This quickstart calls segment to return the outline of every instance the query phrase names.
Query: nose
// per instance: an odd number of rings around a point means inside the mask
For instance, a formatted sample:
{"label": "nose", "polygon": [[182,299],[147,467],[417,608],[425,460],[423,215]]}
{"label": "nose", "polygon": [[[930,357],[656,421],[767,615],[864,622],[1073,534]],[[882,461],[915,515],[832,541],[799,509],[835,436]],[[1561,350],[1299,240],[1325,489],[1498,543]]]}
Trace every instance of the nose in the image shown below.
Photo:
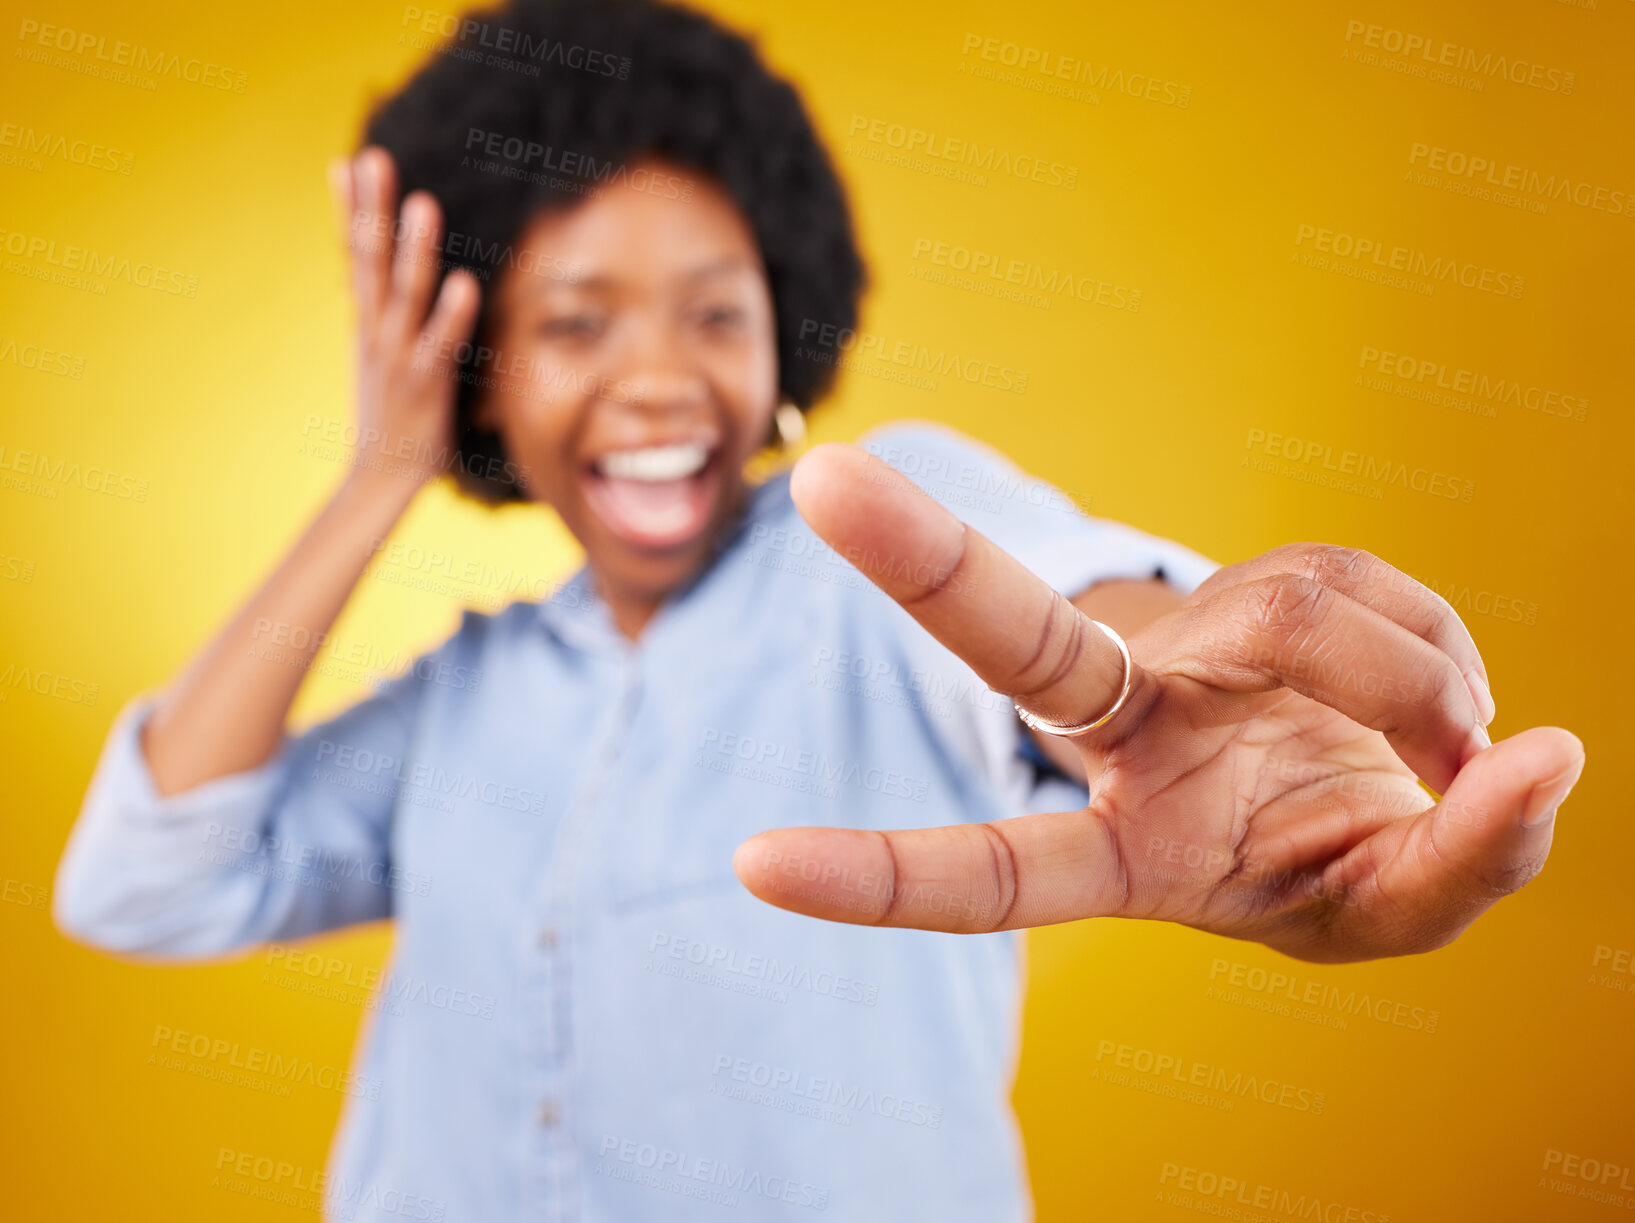
{"label": "nose", "polygon": [[632,402],[657,413],[667,414],[699,407],[708,400],[708,383],[696,358],[677,328],[660,319],[649,319],[634,327],[623,375],[629,384]]}

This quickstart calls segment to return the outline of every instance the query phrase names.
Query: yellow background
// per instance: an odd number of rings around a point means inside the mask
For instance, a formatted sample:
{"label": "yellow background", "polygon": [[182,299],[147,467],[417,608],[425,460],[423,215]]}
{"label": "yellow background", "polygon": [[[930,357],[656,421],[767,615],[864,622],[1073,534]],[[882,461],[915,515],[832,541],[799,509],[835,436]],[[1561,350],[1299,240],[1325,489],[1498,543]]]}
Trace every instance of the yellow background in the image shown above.
{"label": "yellow background", "polygon": [[[944,378],[932,392],[853,372],[812,422],[818,439],[847,438],[894,416],[938,417],[995,444],[1104,514],[1178,539],[1226,563],[1301,538],[1357,544],[1459,597],[1494,679],[1498,736],[1550,722],[1579,733],[1590,758],[1543,875],[1446,951],[1403,961],[1320,969],[1180,928],[1107,921],[1036,931],[1018,1102],[1042,1219],[1174,1220],[1198,1211],[1164,1198],[1168,1164],[1401,1220],[1603,1219],[1622,1210],[1551,1189],[1548,1152],[1634,1166],[1635,977],[1594,959],[1635,950],[1627,697],[1634,218],[1554,200],[1543,213],[1426,187],[1408,177],[1416,141],[1624,192],[1635,191],[1635,3],[1318,3],[1258,14],[1204,4],[756,4],[733,0],[710,8],[761,35],[767,56],[802,88],[851,191],[874,284],[863,314],[868,331],[1029,371],[1023,395]],[[0,343],[43,344],[84,362],[76,379],[0,360],[4,445],[109,468],[149,482],[142,504],[62,485],[56,499],[0,488],[1,662],[99,685],[95,704],[1,690],[6,1080],[3,1213],[14,1218],[281,1218],[289,1209],[211,1187],[223,1145],[320,1171],[343,1097],[309,1089],[278,1100],[148,1065],[155,1025],[210,1033],[345,1067],[361,1009],[264,985],[265,957],[170,971],[120,963],[66,943],[39,906],[111,718],[127,696],[172,674],[282,553],[341,472],[298,451],[307,416],[349,417],[349,307],[322,167],[353,140],[367,97],[400,81],[420,54],[399,43],[404,5],[296,3],[264,8],[59,3],[11,17],[1,35],[0,120],[129,153],[129,175],[53,158],[0,164],[4,229],[162,264],[198,278],[193,299],[114,282],[101,295],[30,278],[9,254],[0,281]],[[410,511],[396,538],[552,578],[576,565],[573,541],[540,512],[484,513],[439,488]],[[163,77],[154,92],[24,59],[20,17],[213,61],[248,75],[242,95]],[[1443,283],[1427,296],[1301,264],[1301,224],[1362,235],[1527,278],[1519,300]],[[1322,1116],[1245,1099],[1225,1113],[1096,1077],[1101,1039],[1324,1092]],[[1356,384],[1364,348],[1401,352],[1589,400],[1581,422],[1506,403],[1490,418]],[[1073,191],[997,174],[974,185],[871,159],[846,144],[857,114],[1078,167]],[[1575,72],[1571,94],[1492,78],[1478,92],[1355,60],[1354,20]],[[1245,466],[1256,428],[1475,482],[1470,503],[1392,486],[1379,499]],[[1046,309],[924,280],[923,238],[1141,289],[1138,312],[1055,294]],[[1185,108],[1106,88],[1075,100],[975,74],[970,33],[1191,88]],[[1329,1007],[1296,1018],[1209,996],[1217,958],[1439,1013],[1434,1034]],[[336,633],[417,651],[452,631],[461,600],[365,579]],[[311,719],[361,698],[359,684],[314,676],[296,712]],[[322,949],[362,969],[380,962],[390,936],[378,930],[329,938]],[[1535,608],[1531,625],[1491,611],[1493,596]]]}

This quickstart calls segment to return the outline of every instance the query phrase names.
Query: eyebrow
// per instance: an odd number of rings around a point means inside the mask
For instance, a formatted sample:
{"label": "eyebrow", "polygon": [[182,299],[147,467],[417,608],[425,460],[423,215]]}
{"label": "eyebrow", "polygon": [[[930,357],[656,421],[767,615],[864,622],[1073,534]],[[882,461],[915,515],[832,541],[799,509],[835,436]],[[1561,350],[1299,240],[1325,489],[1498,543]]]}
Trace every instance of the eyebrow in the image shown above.
{"label": "eyebrow", "polygon": [[[685,272],[680,278],[681,282],[690,284],[725,273],[755,267],[753,261],[743,255],[731,255]],[[591,275],[572,281],[567,281],[552,277],[539,277],[533,290],[533,294],[539,294],[558,286],[592,290],[607,289],[616,283],[615,279],[606,275]]]}

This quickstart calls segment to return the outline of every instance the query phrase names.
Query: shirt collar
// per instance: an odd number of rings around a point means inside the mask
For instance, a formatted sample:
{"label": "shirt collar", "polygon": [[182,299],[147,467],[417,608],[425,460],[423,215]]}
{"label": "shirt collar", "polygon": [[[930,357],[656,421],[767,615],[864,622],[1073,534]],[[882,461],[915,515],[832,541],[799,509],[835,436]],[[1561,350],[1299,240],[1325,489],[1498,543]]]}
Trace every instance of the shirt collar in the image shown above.
{"label": "shirt collar", "polygon": [[588,565],[583,565],[548,597],[537,605],[540,619],[546,629],[568,645],[589,652],[599,652],[615,646],[621,637],[613,623],[609,608],[596,593]]}
{"label": "shirt collar", "polygon": [[[566,644],[588,652],[625,651],[632,645],[615,627],[609,608],[596,591],[588,564],[584,564],[546,599],[537,604],[541,624]],[[716,555],[701,573],[667,601],[659,611],[662,616],[709,584],[710,578],[750,539],[749,525],[775,515],[780,504],[788,502],[789,471],[783,469],[749,490],[743,513],[723,530]]]}

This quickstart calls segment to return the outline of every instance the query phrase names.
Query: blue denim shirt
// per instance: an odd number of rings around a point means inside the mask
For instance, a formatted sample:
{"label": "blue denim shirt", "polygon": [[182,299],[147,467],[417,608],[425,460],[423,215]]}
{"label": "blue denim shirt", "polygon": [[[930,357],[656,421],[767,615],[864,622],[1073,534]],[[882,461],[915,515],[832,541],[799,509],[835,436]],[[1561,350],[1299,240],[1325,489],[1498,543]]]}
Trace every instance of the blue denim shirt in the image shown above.
{"label": "blue denim shirt", "polygon": [[[751,897],[732,873],[733,849],[754,832],[777,825],[924,826],[1083,805],[1084,792],[1030,763],[1013,709],[810,531],[792,507],[786,473],[759,486],[712,566],[660,610],[635,644],[619,636],[583,569],[549,599],[466,616],[456,635],[349,711],[286,740],[266,765],[158,798],[137,741],[152,698],[133,699],[112,729],[58,876],[57,917],[66,930],[107,949],[171,958],[203,957],[389,917],[397,929],[390,972],[379,988],[400,1003],[371,1011],[331,1166],[327,1208],[336,1217],[389,1220],[886,1219],[1022,1220],[1032,1213],[1020,1136],[1010,1106],[1024,978],[1019,934],[963,936],[831,924],[780,911]],[[1025,476],[994,451],[937,425],[892,425],[864,443],[1068,595],[1106,578],[1163,576],[1190,592],[1215,566],[1190,550],[1079,512],[1060,491]]]}

